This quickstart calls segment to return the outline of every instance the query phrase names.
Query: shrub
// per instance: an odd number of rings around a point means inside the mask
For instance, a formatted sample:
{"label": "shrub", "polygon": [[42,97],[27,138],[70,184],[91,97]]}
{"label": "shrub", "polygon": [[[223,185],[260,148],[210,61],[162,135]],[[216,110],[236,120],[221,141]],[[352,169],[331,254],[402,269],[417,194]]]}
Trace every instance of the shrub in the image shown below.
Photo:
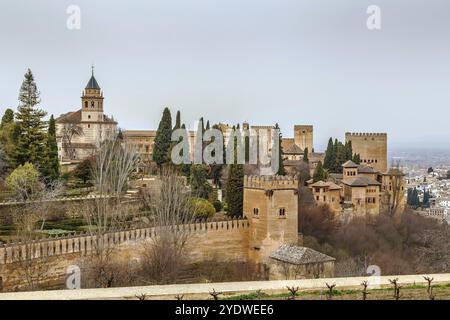
{"label": "shrub", "polygon": [[214,207],[216,212],[220,212],[222,208],[222,204],[221,201],[217,200],[214,200],[216,201],[212,201],[214,202],[212,203]]}
{"label": "shrub", "polygon": [[6,182],[7,186],[11,189],[20,200],[26,200],[30,198],[40,187],[39,178],[39,173],[35,168],[32,163],[27,162],[24,164],[19,166],[6,178]]}
{"label": "shrub", "polygon": [[201,218],[201,219],[213,217],[216,211],[214,207],[208,200],[201,198],[191,198],[189,201],[191,212],[195,214],[195,218]]}

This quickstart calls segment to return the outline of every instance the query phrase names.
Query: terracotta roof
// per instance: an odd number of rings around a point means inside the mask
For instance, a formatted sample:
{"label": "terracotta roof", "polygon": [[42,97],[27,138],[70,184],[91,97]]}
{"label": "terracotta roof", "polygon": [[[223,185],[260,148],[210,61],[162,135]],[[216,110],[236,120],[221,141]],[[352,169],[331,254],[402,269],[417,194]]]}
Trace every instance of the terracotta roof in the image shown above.
{"label": "terracotta roof", "polygon": [[270,255],[270,258],[280,261],[289,263],[297,265],[335,261],[336,259],[334,258],[314,250],[310,248],[287,244],[283,244],[276,250]]}
{"label": "terracotta roof", "polygon": [[345,184],[354,187],[362,186],[377,185],[381,185],[381,183],[371,178],[364,176],[357,176],[357,177],[350,179],[341,181]]}
{"label": "terracotta roof", "polygon": [[353,160],[349,160],[347,161],[343,164],[342,163],[342,167],[347,168],[356,168],[359,166],[352,161]]}
{"label": "terracotta roof", "polygon": [[[82,113],[82,109],[73,112],[69,112],[61,115],[57,118],[55,120],[56,123],[81,123]],[[83,121],[86,123],[117,123],[116,121],[110,118],[106,115],[104,115],[104,117],[103,121]]]}
{"label": "terracotta roof", "polygon": [[318,182],[312,184],[311,187],[327,187],[331,190],[336,190],[341,189],[341,187],[334,183],[330,181],[325,181],[327,182],[322,181],[318,181]]}
{"label": "terracotta roof", "polygon": [[283,150],[283,153],[288,154],[302,154],[305,152],[300,147],[295,144],[292,144],[290,147],[285,150]]}

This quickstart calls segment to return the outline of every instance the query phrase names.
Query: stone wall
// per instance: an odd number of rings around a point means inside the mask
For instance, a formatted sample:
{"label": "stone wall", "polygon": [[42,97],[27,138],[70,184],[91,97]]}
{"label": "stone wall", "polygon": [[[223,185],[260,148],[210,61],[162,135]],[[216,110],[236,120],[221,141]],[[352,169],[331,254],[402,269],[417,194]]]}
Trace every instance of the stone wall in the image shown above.
{"label": "stone wall", "polygon": [[359,154],[361,159],[361,164],[363,164],[371,166],[380,172],[383,173],[387,171],[387,133],[353,133],[347,132],[345,135],[346,142],[352,141],[352,149],[353,153]]}
{"label": "stone wall", "polygon": [[[141,228],[143,229],[122,230],[105,234],[102,240],[86,233],[54,238],[40,239],[28,244],[18,243],[11,243],[0,246],[0,276],[5,290],[24,285],[24,276],[19,271],[20,267],[25,261],[24,257],[28,256],[37,261],[45,261],[48,268],[46,279],[50,282],[63,279],[66,275],[67,267],[74,264],[81,265],[92,253],[97,241],[102,241],[108,248],[114,248],[114,253],[129,260],[140,258],[144,244],[156,234],[154,228]],[[198,223],[181,226],[193,234],[186,243],[190,262],[196,262],[212,258],[222,260],[245,261],[248,257],[248,244],[249,222],[245,219]]]}

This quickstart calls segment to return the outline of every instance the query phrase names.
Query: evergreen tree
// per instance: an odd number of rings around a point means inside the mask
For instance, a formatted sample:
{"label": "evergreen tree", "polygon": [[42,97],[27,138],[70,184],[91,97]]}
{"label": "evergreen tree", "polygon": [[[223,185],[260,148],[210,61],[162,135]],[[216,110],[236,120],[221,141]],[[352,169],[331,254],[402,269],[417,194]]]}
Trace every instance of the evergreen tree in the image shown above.
{"label": "evergreen tree", "polygon": [[352,160],[353,156],[352,145],[351,141],[349,141],[345,143],[345,161],[350,160]]}
{"label": "evergreen tree", "polygon": [[21,87],[19,97],[19,104],[18,111],[16,115],[19,137],[18,135],[16,158],[17,164],[25,164],[26,162],[30,162],[39,167],[43,164],[45,141],[45,123],[43,119],[47,113],[42,110],[37,108],[37,106],[40,102],[40,93],[37,88],[33,75],[30,69],[28,69]]}
{"label": "evergreen tree", "polygon": [[308,153],[308,148],[306,147],[304,151],[303,157],[303,161],[308,163],[309,162]]}
{"label": "evergreen tree", "polygon": [[321,161],[319,161],[316,168],[315,169],[313,176],[313,180],[314,182],[321,181],[325,181],[326,179],[326,173],[324,169]]}
{"label": "evergreen tree", "polygon": [[[237,159],[237,139],[235,136],[234,141],[235,146],[234,155],[234,159],[233,164],[230,164],[229,167],[226,188],[226,197],[228,205],[228,215],[232,217],[238,217],[242,216],[243,212],[243,187],[244,169],[242,164],[235,164]],[[234,127],[233,130],[237,130]]]}
{"label": "evergreen tree", "polygon": [[171,115],[170,110],[166,107],[163,112],[163,115],[158,127],[156,135],[154,144],[153,157],[153,161],[161,168],[162,165],[170,161],[170,155],[169,153],[171,145],[172,123]]}
{"label": "evergreen tree", "polygon": [[14,111],[12,109],[8,108],[5,112],[3,116],[1,121],[0,128],[2,128],[5,124],[9,124],[14,122]]}
{"label": "evergreen tree", "polygon": [[361,163],[360,154],[354,154],[353,157],[352,161],[356,164],[360,164]]}
{"label": "evergreen tree", "polygon": [[277,175],[286,175],[286,172],[283,161],[283,157],[282,138],[282,134],[278,124],[277,122],[274,128],[279,130],[278,145],[279,143],[279,153],[278,157],[279,161],[279,165],[277,173]]}
{"label": "evergreen tree", "polygon": [[341,173],[342,173],[343,170],[342,165],[346,160],[347,162],[347,148],[341,142],[336,139],[335,142],[336,157],[335,160],[334,171],[332,172]]}
{"label": "evergreen tree", "polygon": [[122,141],[124,140],[123,133],[121,128],[119,128],[118,131],[117,135],[117,139],[118,141]]}
{"label": "evergreen tree", "polygon": [[201,198],[208,199],[212,189],[207,180],[208,171],[208,167],[205,165],[201,165],[197,164],[191,166],[190,180],[191,190],[192,196]]}
{"label": "evergreen tree", "polygon": [[429,207],[429,202],[431,195],[430,197],[430,192],[426,190],[424,192],[422,204],[425,207]]}
{"label": "evergreen tree", "polygon": [[176,119],[174,128],[173,128],[174,130],[177,129],[181,128],[181,117],[179,109],[176,114]]}
{"label": "evergreen tree", "polygon": [[8,108],[2,118],[2,121],[0,125],[0,142],[3,147],[3,159],[6,163],[6,167],[4,169],[7,167],[13,169],[17,167],[16,158],[17,142],[19,134],[17,125],[14,121],[14,111]]}
{"label": "evergreen tree", "polygon": [[56,130],[55,121],[53,115],[51,115],[49,122],[47,135],[46,148],[46,155],[45,162],[42,167],[41,171],[47,182],[53,181],[59,178],[59,173],[60,173],[59,169],[58,150],[56,138]]}
{"label": "evergreen tree", "polygon": [[331,172],[333,172],[334,165],[335,161],[335,157],[333,140],[330,136],[325,154],[323,167]]}

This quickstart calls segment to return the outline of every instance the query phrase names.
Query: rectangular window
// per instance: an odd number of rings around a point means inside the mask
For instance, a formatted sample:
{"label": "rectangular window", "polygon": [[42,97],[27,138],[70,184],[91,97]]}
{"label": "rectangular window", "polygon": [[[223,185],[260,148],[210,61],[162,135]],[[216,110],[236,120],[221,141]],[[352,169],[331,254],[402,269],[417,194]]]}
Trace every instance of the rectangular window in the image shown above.
{"label": "rectangular window", "polygon": [[280,208],[279,211],[279,216],[281,217],[285,217],[286,213],[286,212],[285,208]]}

